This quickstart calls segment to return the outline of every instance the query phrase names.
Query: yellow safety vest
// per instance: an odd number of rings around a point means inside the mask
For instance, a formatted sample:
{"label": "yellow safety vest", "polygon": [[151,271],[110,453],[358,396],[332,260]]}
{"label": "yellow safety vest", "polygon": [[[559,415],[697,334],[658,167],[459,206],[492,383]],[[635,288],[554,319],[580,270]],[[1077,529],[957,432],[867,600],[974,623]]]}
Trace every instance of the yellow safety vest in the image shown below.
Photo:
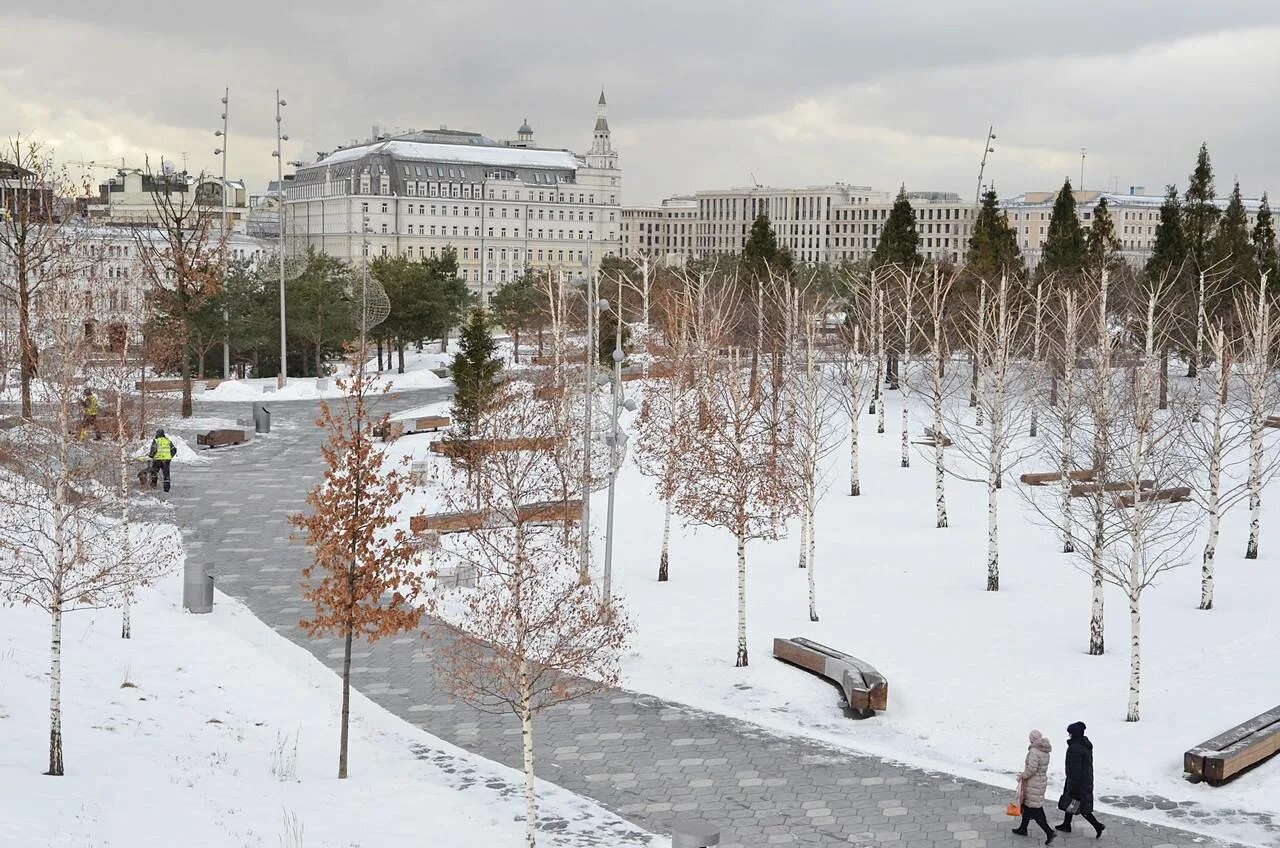
{"label": "yellow safety vest", "polygon": [[155,453],[153,458],[158,461],[167,461],[172,459],[174,450],[172,442],[165,436],[155,437]]}
{"label": "yellow safety vest", "polygon": [[99,411],[99,401],[96,393],[91,393],[87,399],[86,410],[87,414],[91,416],[96,416]]}

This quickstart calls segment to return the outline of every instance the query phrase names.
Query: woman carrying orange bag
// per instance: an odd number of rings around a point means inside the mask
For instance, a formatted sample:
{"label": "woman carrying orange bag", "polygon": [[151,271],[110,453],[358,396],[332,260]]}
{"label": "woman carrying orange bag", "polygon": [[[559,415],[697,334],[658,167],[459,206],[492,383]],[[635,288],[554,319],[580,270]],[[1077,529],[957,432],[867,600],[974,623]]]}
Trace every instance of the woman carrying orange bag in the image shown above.
{"label": "woman carrying orange bag", "polygon": [[1054,841],[1056,834],[1049,826],[1043,806],[1047,787],[1047,773],[1052,748],[1050,742],[1037,730],[1032,730],[1029,735],[1029,743],[1024,769],[1018,776],[1021,811],[1021,824],[1012,830],[1014,834],[1026,836],[1029,822],[1034,821],[1045,833],[1047,846]]}

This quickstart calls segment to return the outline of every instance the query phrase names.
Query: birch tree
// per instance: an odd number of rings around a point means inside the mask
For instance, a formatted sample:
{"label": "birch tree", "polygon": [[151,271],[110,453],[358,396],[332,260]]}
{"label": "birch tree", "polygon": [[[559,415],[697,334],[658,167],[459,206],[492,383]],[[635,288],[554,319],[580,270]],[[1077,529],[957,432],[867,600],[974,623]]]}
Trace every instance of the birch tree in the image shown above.
{"label": "birch tree", "polygon": [[861,324],[855,323],[841,328],[839,337],[841,345],[838,362],[836,366],[839,388],[836,394],[841,408],[849,423],[849,494],[856,497],[862,494],[860,467],[859,416],[872,397],[877,376],[874,363],[866,346],[866,339]]}
{"label": "birch tree", "polygon": [[10,601],[37,606],[50,616],[50,720],[47,775],[62,776],[65,770],[62,730],[63,616],[72,611],[118,605],[127,596],[176,566],[181,554],[181,540],[173,525],[125,524],[108,514],[111,492],[98,478],[103,469],[93,454],[77,444],[81,415],[82,380],[90,346],[83,331],[88,314],[82,294],[62,276],[45,276],[32,323],[33,335],[47,343],[41,363],[43,402],[48,417],[11,430],[0,456],[0,596]]}
{"label": "birch tree", "polygon": [[[433,558],[435,571],[449,565],[467,565],[477,572],[476,587],[441,599],[434,609],[463,633],[441,657],[439,669],[455,696],[486,712],[514,715],[520,721],[525,795],[525,846],[534,848],[537,825],[534,745],[535,717],[552,706],[607,690],[618,683],[620,656],[632,627],[617,600],[603,601],[594,587],[579,582],[577,530],[566,534],[545,519],[520,507],[554,498],[560,484],[552,450],[483,452],[474,459],[470,473],[481,480],[479,504],[473,503],[471,487],[458,474],[444,492],[444,508],[479,513],[474,530],[442,536]],[[517,434],[538,438],[568,439],[570,434],[527,395],[504,387],[497,402],[488,409],[478,425],[485,437],[504,438]]]}
{"label": "birch tree", "polygon": [[1255,293],[1238,308],[1245,349],[1238,366],[1246,389],[1250,433],[1248,490],[1250,511],[1249,534],[1245,555],[1245,559],[1256,559],[1259,551],[1264,458],[1264,429],[1277,401],[1276,366],[1276,332],[1272,297],[1267,290],[1268,274],[1263,272]]}

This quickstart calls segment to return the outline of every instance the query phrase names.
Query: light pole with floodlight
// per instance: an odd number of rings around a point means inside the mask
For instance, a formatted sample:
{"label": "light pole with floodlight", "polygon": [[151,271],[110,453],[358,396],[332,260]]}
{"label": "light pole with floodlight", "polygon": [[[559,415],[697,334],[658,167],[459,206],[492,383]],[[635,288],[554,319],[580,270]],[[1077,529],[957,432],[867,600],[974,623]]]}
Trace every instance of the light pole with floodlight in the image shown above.
{"label": "light pole with floodlight", "polygon": [[619,287],[619,299],[614,310],[615,326],[615,347],[612,353],[613,364],[611,429],[606,439],[610,449],[610,458],[605,541],[605,554],[603,574],[603,600],[607,605],[612,597],[612,561],[615,495],[616,482],[622,459],[621,451],[626,445],[627,437],[620,427],[621,410],[634,411],[637,407],[633,399],[623,397],[621,370],[624,354],[622,347],[622,330],[621,287]]}
{"label": "light pole with floodlight", "polygon": [[223,316],[224,325],[223,352],[223,379],[230,379],[229,328],[229,313],[225,303],[225,296],[227,273],[227,242],[228,238],[227,227],[228,210],[227,199],[227,161],[229,97],[229,88],[224,88],[224,95],[221,99],[223,128],[215,131],[214,136],[221,138],[221,146],[214,149],[214,154],[221,157],[222,171],[222,183],[221,187],[222,205],[221,219],[219,231],[221,238],[221,281],[224,299]]}
{"label": "light pole with floodlight", "polygon": [[283,180],[282,142],[288,140],[288,136],[282,133],[282,125],[281,107],[286,106],[286,101],[280,98],[280,90],[276,89],[276,128],[277,146],[272,155],[277,159],[277,181],[279,212],[279,245],[278,250],[280,329],[280,362],[276,388],[283,389],[287,383],[286,316],[284,250],[285,246],[285,202]]}

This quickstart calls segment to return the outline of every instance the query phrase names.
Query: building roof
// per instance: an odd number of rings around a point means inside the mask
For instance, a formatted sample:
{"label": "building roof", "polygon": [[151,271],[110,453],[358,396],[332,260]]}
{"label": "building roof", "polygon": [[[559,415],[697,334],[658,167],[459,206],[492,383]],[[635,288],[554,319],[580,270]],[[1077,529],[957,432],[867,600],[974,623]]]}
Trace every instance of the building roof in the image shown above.
{"label": "building roof", "polygon": [[[1105,197],[1109,206],[1143,207],[1157,209],[1163,205],[1165,199],[1163,195],[1132,194],[1107,192],[1092,190],[1075,190],[1074,194],[1076,205],[1091,208],[1098,203],[1101,198]],[[998,202],[1003,208],[1026,207],[1051,207],[1057,198],[1057,191],[1033,191],[1002,199]],[[1261,199],[1242,198],[1244,208],[1247,212],[1256,213],[1261,204]],[[1230,201],[1229,196],[1215,198],[1215,205],[1224,209]]]}
{"label": "building roof", "polygon": [[384,154],[399,160],[423,161],[490,166],[524,167],[569,170],[576,170],[579,162],[572,152],[561,150],[510,147],[494,144],[457,144],[415,141],[401,138],[382,141],[339,150],[325,157],[310,167],[356,161],[370,155]]}
{"label": "building roof", "polygon": [[603,106],[607,105],[603,88],[602,87],[598,102],[598,106]]}
{"label": "building roof", "polygon": [[594,132],[609,132],[609,128],[607,120],[603,115],[597,118],[594,129]]}
{"label": "building roof", "polygon": [[524,118],[521,126],[518,131],[518,134],[532,134],[533,132],[528,123],[527,117]]}

